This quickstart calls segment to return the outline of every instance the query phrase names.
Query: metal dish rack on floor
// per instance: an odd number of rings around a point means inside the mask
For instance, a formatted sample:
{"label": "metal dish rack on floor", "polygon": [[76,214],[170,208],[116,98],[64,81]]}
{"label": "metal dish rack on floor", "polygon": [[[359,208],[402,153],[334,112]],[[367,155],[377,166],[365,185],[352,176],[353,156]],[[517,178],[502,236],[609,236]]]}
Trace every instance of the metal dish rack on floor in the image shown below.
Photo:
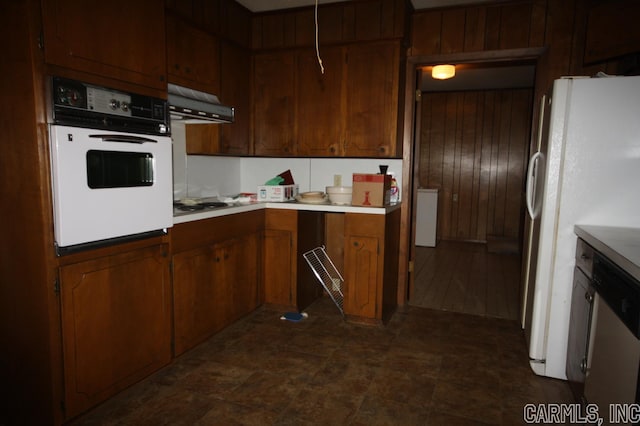
{"label": "metal dish rack on floor", "polygon": [[343,305],[344,300],[343,287],[344,280],[327,254],[324,245],[313,249],[303,254],[303,256],[311,268],[317,278],[342,314],[344,316]]}

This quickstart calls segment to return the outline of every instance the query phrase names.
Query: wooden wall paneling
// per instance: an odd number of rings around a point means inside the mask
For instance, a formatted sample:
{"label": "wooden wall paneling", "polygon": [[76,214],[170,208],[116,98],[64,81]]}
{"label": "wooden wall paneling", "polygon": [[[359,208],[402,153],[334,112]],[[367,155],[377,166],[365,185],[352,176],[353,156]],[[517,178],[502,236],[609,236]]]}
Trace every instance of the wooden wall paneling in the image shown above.
{"label": "wooden wall paneling", "polygon": [[251,44],[252,48],[258,50],[263,48],[262,32],[264,27],[263,20],[262,16],[253,16],[251,20]]}
{"label": "wooden wall paneling", "polygon": [[345,4],[342,11],[343,15],[342,26],[342,34],[343,36],[342,41],[345,42],[353,41],[356,39],[355,18],[356,20],[355,6],[349,2],[349,4]]}
{"label": "wooden wall paneling", "polygon": [[485,46],[484,50],[495,50],[499,49],[500,37],[501,11],[500,6],[494,6],[492,7],[487,7],[487,15],[485,33]]}
{"label": "wooden wall paneling", "polygon": [[193,19],[193,1],[173,0],[165,0],[165,9],[174,13],[188,18]]}
{"label": "wooden wall paneling", "polygon": [[440,52],[441,39],[440,35],[442,24],[442,13],[434,10],[429,12],[424,12],[414,13],[412,17],[412,29],[410,54],[413,56],[432,55],[436,54]]}
{"label": "wooden wall paneling", "polygon": [[471,7],[466,10],[465,28],[464,35],[464,51],[481,51],[484,47],[485,37],[486,15],[487,7]]}
{"label": "wooden wall paneling", "polygon": [[499,114],[498,157],[498,162],[496,165],[496,185],[495,214],[493,220],[493,233],[496,235],[504,235],[504,227],[506,212],[505,210],[507,195],[508,165],[509,161],[509,151],[511,140],[510,129],[511,123],[510,119],[512,115],[512,105],[511,101],[512,93],[502,91],[499,95]]}
{"label": "wooden wall paneling", "polygon": [[[380,12],[381,16],[380,23],[380,37],[385,38],[391,38],[395,36],[402,36],[402,34],[397,35],[395,29],[396,25],[398,25],[397,19],[398,19],[397,6],[398,1],[383,1],[380,6]],[[388,19],[388,17],[392,17],[392,19]]]}
{"label": "wooden wall paneling", "polygon": [[222,0],[193,0],[193,15],[192,19],[203,28],[214,33],[220,33],[221,25],[221,4]]}
{"label": "wooden wall paneling", "polygon": [[492,155],[493,144],[491,143],[494,130],[494,126],[493,113],[495,106],[494,100],[495,96],[494,92],[484,93],[483,100],[483,111],[480,134],[482,147],[480,153],[481,158],[480,163],[480,171],[478,209],[477,217],[478,223],[478,229],[477,231],[478,239],[484,238],[487,233],[491,193],[492,161]]}
{"label": "wooden wall paneling", "polygon": [[[313,9],[306,9],[297,12],[294,17],[295,21],[295,46],[312,46],[315,42],[315,15]],[[319,36],[320,31],[318,31]]]}
{"label": "wooden wall paneling", "polygon": [[44,75],[43,51],[37,47],[42,28],[40,1],[30,0],[15,2],[2,2],[0,17],[0,45],[2,49],[2,75],[0,87],[4,101],[0,107],[0,127],[3,136],[0,141],[3,153],[0,159],[0,194],[4,207],[0,216],[0,230],[2,237],[0,252],[0,338],[2,345],[0,352],[0,424],[36,424],[61,423],[63,413],[60,404],[63,389],[59,311],[59,298],[52,288],[56,277],[53,241],[46,115]]}
{"label": "wooden wall paneling", "polygon": [[283,26],[284,25],[283,33],[284,37],[284,47],[292,47],[296,46],[296,14],[298,14],[294,12],[284,14]]}
{"label": "wooden wall paneling", "polygon": [[261,36],[260,34],[261,44],[259,47],[265,49],[276,48],[280,48],[284,46],[285,35],[284,32],[284,14],[266,14],[261,17]]}
{"label": "wooden wall paneling", "polygon": [[382,37],[381,29],[383,18],[382,9],[382,5],[380,1],[376,1],[374,2],[360,2],[355,4],[355,39],[358,41],[363,41],[372,40]]}
{"label": "wooden wall paneling", "polygon": [[460,8],[458,9],[446,10],[442,12],[442,24],[440,49],[439,53],[445,54],[452,53],[456,53],[464,51],[464,40],[465,34],[464,30],[465,26],[465,9]]}
{"label": "wooden wall paneling", "polygon": [[588,12],[585,40],[584,62],[589,63],[606,60],[627,54],[640,52],[640,27],[637,21],[640,16],[640,3],[636,0],[622,0],[624,1],[607,2],[593,6]]}
{"label": "wooden wall paneling", "polygon": [[318,13],[319,32],[318,36],[320,44],[327,43],[335,43],[343,40],[343,8],[342,4],[330,4],[319,8]]}
{"label": "wooden wall paneling", "polygon": [[500,32],[499,49],[505,49],[520,48],[530,46],[530,31],[531,25],[532,7],[531,3],[522,3],[513,5],[507,4],[501,6]]}
{"label": "wooden wall paneling", "polygon": [[442,215],[438,214],[442,219],[442,234],[445,239],[453,238],[452,231],[452,218],[454,214],[452,202],[454,188],[455,144],[455,118],[457,114],[457,98],[447,95],[445,102],[445,122],[443,148],[442,168],[443,172],[442,179]]}
{"label": "wooden wall paneling", "polygon": [[439,238],[478,241],[486,241],[488,235],[512,238],[519,237],[522,210],[522,193],[531,115],[531,89],[516,90],[482,91],[439,93],[424,93],[422,103],[422,127],[419,154],[419,186],[440,189],[438,233]]}
{"label": "wooden wall paneling", "polygon": [[250,11],[238,3],[234,0],[223,0],[221,10],[220,33],[227,39],[247,48],[251,46],[252,38],[252,15]]}
{"label": "wooden wall paneling", "polygon": [[475,240],[481,240],[483,234],[479,232],[479,218],[481,217],[480,204],[482,189],[481,183],[482,165],[483,130],[485,102],[483,93],[477,93],[474,113],[473,128],[471,125],[467,126],[470,132],[474,135],[472,145],[473,144],[471,182],[472,193],[469,212],[471,212],[470,227],[469,235]]}
{"label": "wooden wall paneling", "polygon": [[530,47],[541,47],[545,45],[545,31],[547,24],[547,0],[533,0],[531,12],[531,22],[529,44]]}
{"label": "wooden wall paneling", "polygon": [[465,92],[463,98],[461,132],[462,134],[459,153],[459,164],[460,164],[457,205],[460,213],[458,216],[458,234],[463,235],[472,240],[476,238],[475,234],[472,230],[472,223],[475,216],[475,212],[472,208],[474,196],[474,178],[475,162],[476,120],[478,100],[479,95],[478,92]]}
{"label": "wooden wall paneling", "polygon": [[528,136],[530,132],[532,97],[530,90],[523,90],[514,92],[514,101],[512,109],[511,123],[511,144],[509,150],[509,165],[508,169],[509,177],[507,184],[507,200],[505,220],[505,228],[503,236],[511,238],[519,238],[521,230],[523,211],[523,197],[525,178],[525,170],[528,159]]}

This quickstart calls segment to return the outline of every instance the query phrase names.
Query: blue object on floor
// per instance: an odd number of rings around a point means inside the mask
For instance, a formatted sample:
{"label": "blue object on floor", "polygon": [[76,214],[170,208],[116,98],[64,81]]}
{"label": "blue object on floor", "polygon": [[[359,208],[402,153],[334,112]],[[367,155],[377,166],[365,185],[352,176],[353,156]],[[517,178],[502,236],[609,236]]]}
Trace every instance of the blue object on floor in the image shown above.
{"label": "blue object on floor", "polygon": [[281,320],[286,320],[294,322],[298,322],[308,317],[308,314],[305,312],[301,313],[293,312],[287,312],[280,317]]}

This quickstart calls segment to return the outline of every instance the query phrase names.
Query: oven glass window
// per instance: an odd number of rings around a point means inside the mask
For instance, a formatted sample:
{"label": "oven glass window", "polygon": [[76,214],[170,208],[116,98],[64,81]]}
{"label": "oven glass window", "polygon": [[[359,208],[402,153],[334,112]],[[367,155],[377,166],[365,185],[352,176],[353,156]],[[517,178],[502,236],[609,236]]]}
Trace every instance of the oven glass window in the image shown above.
{"label": "oven glass window", "polygon": [[153,155],[149,153],[89,150],[86,156],[88,186],[93,189],[149,186],[153,186]]}

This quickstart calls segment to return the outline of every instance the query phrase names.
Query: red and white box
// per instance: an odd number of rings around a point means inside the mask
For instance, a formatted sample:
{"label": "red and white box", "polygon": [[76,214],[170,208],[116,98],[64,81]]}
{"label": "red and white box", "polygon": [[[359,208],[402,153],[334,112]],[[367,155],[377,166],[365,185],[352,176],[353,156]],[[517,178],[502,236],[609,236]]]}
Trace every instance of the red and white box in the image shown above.
{"label": "red and white box", "polygon": [[352,184],[352,205],[357,206],[371,206],[382,207],[390,204],[391,175],[354,173]]}
{"label": "red and white box", "polygon": [[280,202],[293,201],[298,194],[299,190],[299,184],[293,184],[291,185],[270,185],[258,186],[257,193],[257,202]]}

